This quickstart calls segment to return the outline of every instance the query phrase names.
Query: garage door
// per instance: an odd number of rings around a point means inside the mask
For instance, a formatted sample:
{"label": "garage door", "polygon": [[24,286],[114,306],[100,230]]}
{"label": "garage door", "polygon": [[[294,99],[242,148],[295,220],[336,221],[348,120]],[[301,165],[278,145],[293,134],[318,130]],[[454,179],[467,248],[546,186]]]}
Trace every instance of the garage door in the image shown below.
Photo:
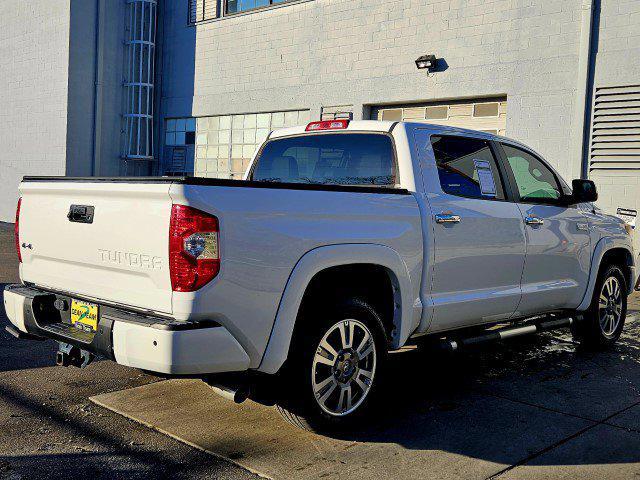
{"label": "garage door", "polygon": [[372,111],[372,118],[378,120],[423,122],[477,130],[504,135],[506,130],[506,114],[507,102],[506,98],[469,100],[452,102],[437,102],[418,104],[386,106],[373,106]]}

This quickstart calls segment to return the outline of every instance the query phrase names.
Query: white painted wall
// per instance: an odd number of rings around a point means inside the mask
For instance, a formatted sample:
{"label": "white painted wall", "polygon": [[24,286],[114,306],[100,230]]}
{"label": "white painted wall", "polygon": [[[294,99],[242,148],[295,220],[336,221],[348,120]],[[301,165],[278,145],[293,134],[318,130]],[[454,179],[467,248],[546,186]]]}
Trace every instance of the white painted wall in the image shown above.
{"label": "white painted wall", "polygon": [[23,175],[59,175],[65,172],[69,36],[70,0],[35,0],[27,2],[20,0],[1,0],[0,5],[0,221],[14,221],[18,184]]}
{"label": "white painted wall", "polygon": [[[640,84],[640,0],[603,0],[600,17],[600,27],[594,83],[598,87],[610,87]],[[598,203],[601,208],[613,213],[620,207],[640,210],[640,171],[595,171],[591,176],[598,186],[600,198]],[[640,246],[639,239],[636,239],[636,249]],[[640,230],[640,218],[637,229]]]}
{"label": "white painted wall", "polygon": [[[181,78],[182,82],[164,81],[165,114],[204,116],[233,113],[271,111],[287,109],[310,109],[312,117],[318,116],[322,105],[353,105],[356,119],[371,104],[501,95],[508,95],[507,135],[523,141],[540,151],[569,178],[577,175],[580,166],[569,158],[569,140],[577,81],[576,76],[581,0],[369,0],[362,2],[347,0],[316,0],[217,20],[191,27],[186,23],[187,0],[179,0],[167,5],[166,33],[171,39],[168,53],[165,57],[165,78]],[[433,53],[445,59],[450,68],[432,76],[416,69],[414,61],[420,54]],[[193,88],[193,97],[179,102],[183,88]],[[188,52],[195,47],[195,57],[181,57],[177,52]]]}

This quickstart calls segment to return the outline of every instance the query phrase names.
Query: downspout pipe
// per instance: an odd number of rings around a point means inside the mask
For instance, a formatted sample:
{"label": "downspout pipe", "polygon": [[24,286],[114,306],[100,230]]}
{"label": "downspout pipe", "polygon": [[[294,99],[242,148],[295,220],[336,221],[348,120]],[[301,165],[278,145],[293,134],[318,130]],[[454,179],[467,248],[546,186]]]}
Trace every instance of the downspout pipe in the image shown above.
{"label": "downspout pipe", "polygon": [[93,147],[92,176],[99,176],[101,172],[102,119],[103,115],[103,93],[104,71],[104,53],[105,33],[104,24],[106,13],[106,0],[97,0],[97,5],[95,27],[96,36],[95,43],[95,68],[94,91]]}
{"label": "downspout pipe", "polygon": [[[594,16],[597,0],[582,0],[581,9],[581,22],[578,58],[577,83],[572,131],[572,148],[571,157],[573,165],[580,166],[579,175],[583,178],[588,177],[588,145],[591,105],[590,91],[592,91],[590,74],[592,61]],[[573,170],[575,176],[577,168],[575,166]]]}

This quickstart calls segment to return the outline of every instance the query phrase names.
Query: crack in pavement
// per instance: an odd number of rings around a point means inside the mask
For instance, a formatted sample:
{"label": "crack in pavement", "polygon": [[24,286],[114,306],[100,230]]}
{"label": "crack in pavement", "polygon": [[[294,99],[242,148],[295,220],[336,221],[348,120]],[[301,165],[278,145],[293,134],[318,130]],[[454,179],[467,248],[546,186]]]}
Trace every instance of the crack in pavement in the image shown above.
{"label": "crack in pavement", "polygon": [[[626,428],[614,425],[608,423],[612,418],[631,409],[636,406],[640,405],[640,400],[614,413],[599,421],[589,420],[593,422],[593,424],[586,427],[573,434],[550,445],[540,450],[488,477],[486,480],[493,480],[518,467],[527,464],[532,460],[539,457],[568,442],[577,438],[587,432],[601,425],[606,425],[624,430],[628,430]],[[572,415],[561,412],[557,412],[571,417]],[[530,405],[532,406],[549,410],[548,409],[534,405]],[[525,402],[515,401],[519,403],[528,404]]]}

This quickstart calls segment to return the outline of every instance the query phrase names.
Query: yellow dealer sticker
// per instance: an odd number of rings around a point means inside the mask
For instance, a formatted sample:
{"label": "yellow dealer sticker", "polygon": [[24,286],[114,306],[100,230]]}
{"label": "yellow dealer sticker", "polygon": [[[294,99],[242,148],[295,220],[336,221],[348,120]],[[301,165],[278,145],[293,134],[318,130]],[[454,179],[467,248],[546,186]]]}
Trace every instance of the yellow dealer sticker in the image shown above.
{"label": "yellow dealer sticker", "polygon": [[71,307],[71,323],[79,329],[89,332],[93,332],[97,331],[98,319],[98,305],[73,299]]}

